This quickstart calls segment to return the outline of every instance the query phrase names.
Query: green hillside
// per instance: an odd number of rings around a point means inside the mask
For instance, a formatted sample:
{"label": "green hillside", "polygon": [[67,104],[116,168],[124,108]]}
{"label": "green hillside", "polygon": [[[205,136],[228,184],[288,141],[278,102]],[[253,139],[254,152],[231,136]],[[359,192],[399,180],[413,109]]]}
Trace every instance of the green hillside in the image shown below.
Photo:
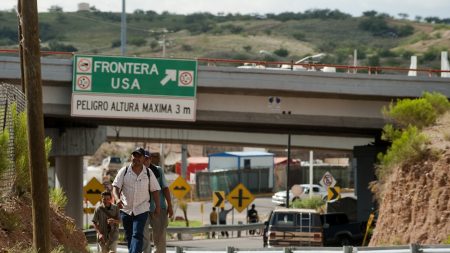
{"label": "green hillside", "polygon": [[[362,17],[354,17],[336,10],[310,10],[303,13],[290,13],[259,15],[246,15],[232,14],[217,16],[207,13],[198,13],[187,15],[178,15],[165,12],[160,14],[152,11],[137,10],[133,13],[127,15],[127,55],[146,57],[162,57],[162,40],[166,45],[166,57],[185,58],[197,58],[201,57],[252,60],[279,61],[295,61],[308,55],[326,52],[327,57],[321,61],[330,64],[352,65],[353,49],[358,49],[359,65],[409,67],[410,55],[419,55],[419,67],[440,68],[440,51],[449,51],[450,44],[450,21],[427,18],[414,21],[398,19],[373,11],[365,12]],[[95,54],[116,55],[120,54],[120,13],[101,12],[94,9],[88,12],[64,12],[58,9],[39,15],[42,50],[63,51],[75,51],[86,54]],[[17,15],[12,12],[0,12],[0,48],[17,48]]]}

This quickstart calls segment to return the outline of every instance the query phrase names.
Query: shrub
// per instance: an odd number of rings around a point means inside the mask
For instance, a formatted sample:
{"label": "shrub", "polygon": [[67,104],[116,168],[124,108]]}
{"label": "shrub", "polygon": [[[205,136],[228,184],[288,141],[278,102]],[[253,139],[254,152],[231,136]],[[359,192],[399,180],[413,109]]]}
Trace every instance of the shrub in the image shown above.
{"label": "shrub", "polygon": [[316,197],[302,199],[294,201],[293,202],[291,206],[294,208],[300,208],[317,209],[325,204],[325,202],[321,197],[315,196]]}
{"label": "shrub", "polygon": [[129,41],[129,42],[131,45],[138,46],[138,47],[142,46],[146,44],[146,40],[143,38],[134,38]]}
{"label": "shrub", "polygon": [[7,231],[10,232],[14,231],[20,227],[20,218],[14,213],[10,213],[3,209],[0,209],[0,222],[2,229]]}
{"label": "shrub", "polygon": [[[19,196],[23,195],[26,192],[30,192],[31,188],[31,181],[29,169],[28,156],[28,146],[27,125],[27,121],[26,112],[22,112],[18,113],[16,104],[12,104],[10,113],[12,114],[13,128],[14,136],[13,134],[14,166],[16,177],[15,177],[13,190],[16,195]],[[52,145],[52,142],[50,138],[46,137],[44,141],[45,155],[47,160]]]}
{"label": "shrub", "polygon": [[450,235],[448,235],[446,240],[442,242],[444,243],[442,244],[445,244],[450,245]]}
{"label": "shrub", "polygon": [[389,109],[383,108],[383,114],[386,116],[391,118],[403,128],[407,127],[410,125],[418,127],[420,129],[424,127],[432,124],[436,121],[437,115],[435,110],[429,101],[423,98],[417,99],[408,99],[398,100],[396,104],[391,103],[389,106]]}
{"label": "shrub", "polygon": [[9,133],[8,129],[4,129],[0,134],[0,180],[2,180],[4,172],[5,173],[11,165],[8,149],[9,145]]}
{"label": "shrub", "polygon": [[244,46],[243,45],[243,49],[247,52],[250,52],[252,50],[252,46],[248,45]]}
{"label": "shrub", "polygon": [[190,45],[186,44],[182,44],[182,50],[185,51],[192,51],[193,49],[194,48]]}
{"label": "shrub", "polygon": [[292,36],[297,40],[301,41],[305,41],[306,37],[307,36],[303,33],[294,33]]}
{"label": "shrub", "polygon": [[275,50],[273,53],[278,56],[283,57],[287,57],[289,55],[289,51],[287,49],[283,48],[278,48],[280,49]]}
{"label": "shrub", "polygon": [[52,188],[54,189],[50,189],[49,193],[50,207],[54,209],[55,210],[60,210],[64,209],[67,204],[68,200],[62,188]]}
{"label": "shrub", "polygon": [[444,114],[446,111],[450,110],[450,103],[447,98],[447,97],[442,94],[435,92],[431,93],[427,92],[424,92],[422,96],[425,99],[429,102],[436,111],[437,114],[440,115]]}
{"label": "shrub", "polygon": [[378,178],[383,179],[390,174],[391,170],[394,166],[399,165],[405,164],[408,162],[414,162],[424,157],[427,153],[425,145],[427,141],[427,137],[420,133],[418,128],[414,126],[409,126],[408,128],[401,132],[401,135],[395,139],[393,141],[391,146],[385,154],[378,154],[378,159],[380,163],[376,172]]}
{"label": "shrub", "polygon": [[111,47],[112,48],[120,47],[121,45],[121,41],[119,40],[114,40],[113,42],[112,40]]}
{"label": "shrub", "polygon": [[14,141],[14,167],[16,171],[16,178],[14,184],[14,190],[17,195],[21,195],[26,192],[30,190],[31,183],[30,180],[30,176],[28,168],[28,150],[27,127],[27,118],[25,112],[18,113],[15,104],[13,104],[11,110],[12,117],[13,121]]}

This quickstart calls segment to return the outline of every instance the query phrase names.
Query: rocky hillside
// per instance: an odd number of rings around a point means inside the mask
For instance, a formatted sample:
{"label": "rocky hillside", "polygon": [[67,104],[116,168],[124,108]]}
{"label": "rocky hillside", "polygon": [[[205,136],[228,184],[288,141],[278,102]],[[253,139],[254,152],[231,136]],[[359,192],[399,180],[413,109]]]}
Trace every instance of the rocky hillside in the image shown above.
{"label": "rocky hillside", "polygon": [[425,129],[424,133],[428,138],[429,142],[427,147],[433,155],[417,163],[405,165],[394,169],[394,171],[382,189],[387,189],[382,194],[380,205],[378,222],[369,246],[391,245],[416,243],[423,244],[441,244],[449,241],[450,235],[450,115],[448,111],[434,126]]}
{"label": "rocky hillside", "polygon": [[[23,252],[30,252],[33,239],[32,222],[31,198],[27,197],[2,197],[0,204],[0,252],[16,253]],[[49,213],[51,234],[50,237],[51,246],[56,249],[52,252],[62,252],[58,249],[64,248],[64,252],[72,252],[83,253],[87,252],[87,242],[83,232],[75,226],[74,220],[64,215],[64,213],[50,209],[50,215]]]}

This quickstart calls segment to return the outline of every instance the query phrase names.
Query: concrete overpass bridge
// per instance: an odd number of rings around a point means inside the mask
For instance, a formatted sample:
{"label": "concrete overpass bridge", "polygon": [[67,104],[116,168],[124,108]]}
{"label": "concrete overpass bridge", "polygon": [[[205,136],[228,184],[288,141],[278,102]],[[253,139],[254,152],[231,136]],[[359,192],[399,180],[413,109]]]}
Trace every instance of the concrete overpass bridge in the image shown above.
{"label": "concrete overpass bridge", "polygon": [[[355,145],[364,145],[374,141],[385,122],[380,112],[382,107],[388,105],[392,99],[419,97],[425,91],[442,93],[450,98],[450,79],[424,76],[412,77],[397,75],[380,75],[287,71],[255,69],[243,69],[231,67],[199,66],[198,73],[196,122],[187,122],[160,120],[139,120],[71,117],[70,111],[72,88],[72,60],[60,59],[42,59],[42,66],[44,114],[46,133],[52,137],[54,143],[51,155],[55,157],[55,164],[58,180],[66,189],[79,189],[69,192],[68,213],[81,222],[82,182],[82,163],[81,156],[93,154],[101,143],[107,140],[116,140],[191,143],[213,143],[287,147],[287,133],[292,134],[292,146],[314,148],[325,148],[351,150]],[[20,61],[19,57],[0,56],[0,82],[20,84]]]}
{"label": "concrete overpass bridge", "polygon": [[[70,105],[72,90],[72,61],[64,59],[43,59],[42,63],[45,127],[61,129],[74,128],[95,128],[99,126],[114,126],[115,131],[109,129],[106,133],[108,139],[129,139],[146,137],[137,129],[142,128],[156,129],[152,133],[154,139],[161,141],[182,132],[181,141],[207,142],[206,138],[186,139],[191,131],[218,131],[269,134],[288,134],[297,135],[372,138],[378,134],[385,122],[380,112],[381,108],[397,98],[418,97],[425,91],[438,91],[450,97],[449,79],[428,76],[414,77],[395,75],[378,75],[267,70],[224,67],[199,66],[198,76],[196,122],[184,122],[157,120],[138,120],[70,117]],[[20,80],[19,58],[2,56],[0,60],[0,81],[18,84]],[[137,131],[127,131],[128,135],[124,135],[124,131],[117,132],[117,126],[135,127]],[[214,138],[214,142],[231,143],[231,139],[227,136],[222,139]],[[283,145],[276,142],[259,143],[254,144]],[[238,139],[251,144],[252,140]],[[133,136],[136,132],[142,135]],[[169,129],[165,133],[162,129]]]}

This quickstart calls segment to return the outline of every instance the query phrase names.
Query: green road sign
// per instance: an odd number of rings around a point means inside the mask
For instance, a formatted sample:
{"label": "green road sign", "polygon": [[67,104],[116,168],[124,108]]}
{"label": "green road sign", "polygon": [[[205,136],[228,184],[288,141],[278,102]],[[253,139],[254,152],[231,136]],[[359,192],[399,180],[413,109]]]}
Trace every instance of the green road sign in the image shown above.
{"label": "green road sign", "polygon": [[118,118],[128,118],[195,121],[195,115],[197,76],[197,62],[193,60],[161,59],[155,58],[151,59],[130,57],[76,55],[74,58],[73,75],[72,116]]}

